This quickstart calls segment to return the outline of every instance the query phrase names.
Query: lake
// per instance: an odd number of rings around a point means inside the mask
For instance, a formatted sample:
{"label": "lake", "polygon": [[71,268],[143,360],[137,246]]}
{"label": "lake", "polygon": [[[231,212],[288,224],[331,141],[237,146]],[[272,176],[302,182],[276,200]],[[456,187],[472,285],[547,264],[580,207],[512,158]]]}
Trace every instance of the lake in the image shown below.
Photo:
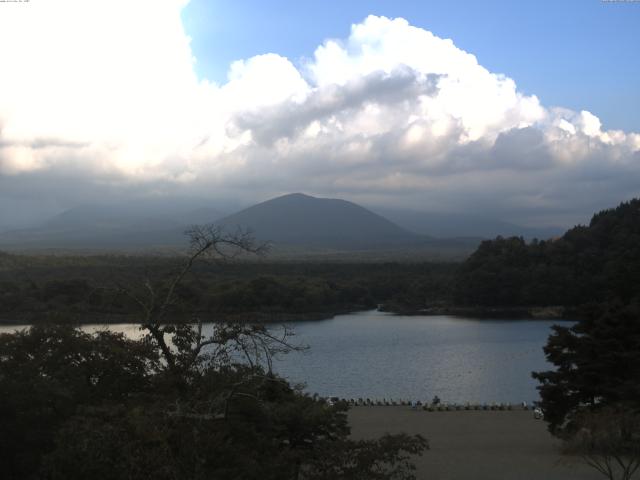
{"label": "lake", "polygon": [[[538,398],[536,383],[531,377],[531,371],[550,369],[542,350],[551,331],[550,327],[559,321],[545,320],[506,320],[474,319],[446,316],[403,316],[371,311],[336,316],[327,320],[289,323],[296,333],[295,342],[310,346],[306,352],[296,352],[280,357],[273,368],[292,382],[305,382],[307,391],[325,396],[407,399],[424,401],[438,395],[443,401],[461,403],[530,402]],[[111,329],[124,332],[132,338],[140,334],[136,325],[111,325]],[[83,327],[90,332],[103,327],[92,325]],[[0,327],[0,332],[12,330],[16,327]]]}

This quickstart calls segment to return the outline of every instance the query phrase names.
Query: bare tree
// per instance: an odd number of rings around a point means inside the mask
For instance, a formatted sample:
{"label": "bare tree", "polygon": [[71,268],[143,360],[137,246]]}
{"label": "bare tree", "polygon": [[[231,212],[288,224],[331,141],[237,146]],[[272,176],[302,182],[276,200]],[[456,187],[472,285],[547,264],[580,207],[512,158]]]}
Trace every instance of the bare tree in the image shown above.
{"label": "bare tree", "polygon": [[585,463],[595,469],[610,480],[631,480],[640,467],[640,414],[619,406],[604,408],[598,411],[583,412],[578,418],[579,430],[565,441],[565,449],[567,453],[579,455]]}
{"label": "bare tree", "polygon": [[[235,258],[241,254],[264,255],[268,248],[268,244],[257,244],[250,231],[239,229],[231,233],[216,225],[206,225],[191,227],[186,233],[189,239],[189,248],[184,262],[173,274],[154,282],[148,277],[136,288],[119,285],[119,290],[139,306],[141,328],[146,334],[146,339],[154,344],[160,351],[169,371],[182,376],[192,370],[205,360],[225,362],[240,356],[252,367],[263,361],[271,373],[273,356],[300,348],[289,341],[294,332],[285,326],[276,331],[261,324],[236,321],[214,323],[212,332],[208,336],[204,336],[202,319],[194,313],[188,322],[178,322],[171,318],[172,310],[178,303],[177,290],[198,261],[223,261]],[[201,355],[206,346],[208,355]]]}

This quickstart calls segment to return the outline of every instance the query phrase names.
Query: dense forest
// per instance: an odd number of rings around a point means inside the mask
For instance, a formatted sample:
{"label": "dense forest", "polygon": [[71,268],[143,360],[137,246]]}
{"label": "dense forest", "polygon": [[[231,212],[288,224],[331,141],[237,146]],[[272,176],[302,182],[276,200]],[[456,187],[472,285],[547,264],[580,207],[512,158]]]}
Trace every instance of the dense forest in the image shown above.
{"label": "dense forest", "polygon": [[493,306],[544,305],[578,306],[590,302],[598,302],[615,298],[625,303],[640,295],[640,199],[620,204],[617,208],[596,213],[588,226],[576,226],[557,239],[534,241],[527,243],[520,237],[502,238],[483,242],[476,251],[458,268],[452,296],[455,304]]}
{"label": "dense forest", "polygon": [[[195,266],[176,292],[179,299],[174,308],[175,315],[196,313],[207,320],[243,316],[268,321],[323,318],[342,312],[374,308],[381,303],[417,305],[448,302],[456,264],[446,263],[360,263],[281,263],[255,260],[223,263],[203,262]],[[0,259],[0,319],[9,324],[66,318],[77,322],[98,321],[127,321],[129,316],[136,311],[136,305],[122,291],[145,280],[154,281],[165,278],[181,266],[181,258],[105,256],[85,257],[31,257],[4,254]]]}

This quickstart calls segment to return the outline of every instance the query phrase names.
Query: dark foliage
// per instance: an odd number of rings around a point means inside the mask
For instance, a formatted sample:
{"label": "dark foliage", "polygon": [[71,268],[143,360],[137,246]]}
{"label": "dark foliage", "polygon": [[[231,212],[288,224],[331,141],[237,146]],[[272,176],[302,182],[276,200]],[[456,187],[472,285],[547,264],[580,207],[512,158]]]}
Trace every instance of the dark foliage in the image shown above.
{"label": "dark foliage", "polygon": [[[422,437],[388,436],[377,441],[357,442],[349,440],[345,404],[329,406],[322,400],[303,394],[261,367],[230,363],[227,356],[218,348],[180,372],[181,377],[163,361],[158,361],[158,348],[148,340],[132,341],[104,331],[90,336],[70,326],[35,327],[26,332],[0,336],[0,435],[0,452],[4,479],[44,478],[55,479],[205,479],[370,478],[413,479],[410,456],[419,454],[428,446]],[[229,346],[240,340],[240,336],[227,330],[216,346]],[[177,344],[186,331],[172,331]],[[193,348],[185,343],[175,353]]]}
{"label": "dark foliage", "polygon": [[15,479],[26,478],[37,469],[44,454],[52,449],[56,433],[82,406],[127,402],[133,396],[148,392],[151,386],[150,374],[159,359],[147,343],[129,341],[120,334],[105,332],[89,335],[71,327],[64,326],[35,326],[29,330],[10,335],[0,335],[0,422],[0,457],[4,478]]}
{"label": "dark foliage", "polygon": [[503,238],[483,242],[457,272],[454,293],[455,303],[465,305],[506,306],[531,305],[557,305],[574,306],[616,298],[625,303],[640,295],[640,198],[594,215],[589,226],[578,226],[566,232],[561,238],[544,241],[535,240],[527,244],[521,237]]}
{"label": "dark foliage", "polygon": [[[456,264],[445,263],[420,263],[416,264],[394,263],[371,264],[317,263],[259,263],[253,262],[212,264],[204,262],[193,266],[191,277],[185,279],[175,290],[179,300],[173,308],[173,314],[187,317],[195,312],[202,318],[212,320],[236,317],[255,317],[265,321],[288,319],[320,318],[343,312],[373,308],[381,303],[415,308],[450,302],[450,286]],[[139,257],[24,257],[7,255],[4,265],[0,257],[0,318],[10,322],[32,322],[70,318],[78,322],[93,321],[136,321],[132,317],[137,311],[138,305],[122,293],[121,287],[139,286],[139,278],[163,279],[181,267],[181,258]]]}
{"label": "dark foliage", "polygon": [[575,420],[586,411],[594,411],[614,405],[633,411],[640,412],[640,329],[640,304],[623,305],[615,302],[590,308],[584,315],[582,320],[571,327],[555,327],[544,350],[549,361],[557,368],[552,371],[536,372],[532,375],[542,383],[539,387],[541,402],[551,432],[561,436],[574,434],[579,425]]}
{"label": "dark foliage", "polygon": [[[345,404],[327,405],[323,400],[306,395],[272,373],[271,357],[299,348],[289,341],[290,332],[285,326],[279,331],[261,324],[241,322],[219,322],[212,325],[212,332],[204,336],[202,323],[191,303],[195,298],[184,285],[196,262],[213,253],[228,259],[235,249],[259,253],[250,236],[242,231],[230,235],[213,226],[191,229],[189,255],[168,275],[151,279],[148,275],[138,284],[118,285],[117,292],[136,314],[143,337],[138,341],[128,340],[121,335],[103,332],[90,335],[70,326],[35,326],[28,331],[0,335],[0,453],[4,478],[13,479],[212,479],[282,479],[319,478],[345,479],[372,478],[406,480],[414,479],[410,455],[420,455],[428,445],[421,436],[387,436],[377,441],[356,442],[349,439]],[[84,289],[83,282],[72,282],[64,287],[48,289],[54,297]],[[257,294],[274,287],[269,281],[258,281],[253,291]],[[190,322],[176,321],[175,314],[190,310]]]}

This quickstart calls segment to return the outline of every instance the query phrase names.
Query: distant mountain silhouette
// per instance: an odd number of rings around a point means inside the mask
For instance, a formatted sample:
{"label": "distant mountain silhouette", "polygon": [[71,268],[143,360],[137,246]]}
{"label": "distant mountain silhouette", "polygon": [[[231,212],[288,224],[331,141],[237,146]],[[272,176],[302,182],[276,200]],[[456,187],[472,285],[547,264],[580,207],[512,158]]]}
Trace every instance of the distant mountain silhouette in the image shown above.
{"label": "distant mountain silhouette", "polygon": [[191,225],[216,223],[231,231],[237,228],[251,229],[258,240],[271,242],[283,252],[299,255],[321,251],[402,251],[407,252],[427,249],[432,252],[454,251],[458,254],[473,251],[482,238],[494,238],[497,234],[548,237],[554,232],[535,232],[506,223],[466,216],[454,216],[402,210],[380,209],[377,213],[354,203],[340,199],[318,198],[299,193],[294,193],[268,200],[227,216],[208,205],[208,201],[200,198],[175,198],[167,197],[99,205],[84,205],[67,210],[33,227],[0,231],[0,248],[19,249],[137,249],[170,247],[183,248],[187,243],[184,232]]}
{"label": "distant mountain silhouette", "polygon": [[219,223],[228,229],[241,228],[251,229],[258,240],[287,245],[300,245],[340,249],[362,249],[393,248],[405,246],[415,246],[427,242],[430,238],[407,231],[383,217],[354,203],[338,199],[318,198],[299,193],[294,193],[275,198],[253,206],[220,220]]}
{"label": "distant mountain silhouette", "polygon": [[18,248],[85,248],[89,249],[130,248],[143,248],[153,246],[183,246],[187,243],[183,231],[192,224],[212,223],[224,215],[218,211],[208,207],[196,207],[190,202],[176,202],[171,203],[167,202],[144,202],[132,204],[98,205],[86,205],[67,210],[36,227],[0,232],[0,246]]}
{"label": "distant mountain silhouette", "polygon": [[561,235],[565,229],[561,227],[527,227],[486,217],[467,214],[457,214],[415,211],[402,209],[372,208],[372,210],[384,216],[405,229],[421,234],[426,234],[438,238],[473,237],[477,238],[492,239],[499,235],[504,236],[522,236],[528,239],[536,238],[545,239]]}

